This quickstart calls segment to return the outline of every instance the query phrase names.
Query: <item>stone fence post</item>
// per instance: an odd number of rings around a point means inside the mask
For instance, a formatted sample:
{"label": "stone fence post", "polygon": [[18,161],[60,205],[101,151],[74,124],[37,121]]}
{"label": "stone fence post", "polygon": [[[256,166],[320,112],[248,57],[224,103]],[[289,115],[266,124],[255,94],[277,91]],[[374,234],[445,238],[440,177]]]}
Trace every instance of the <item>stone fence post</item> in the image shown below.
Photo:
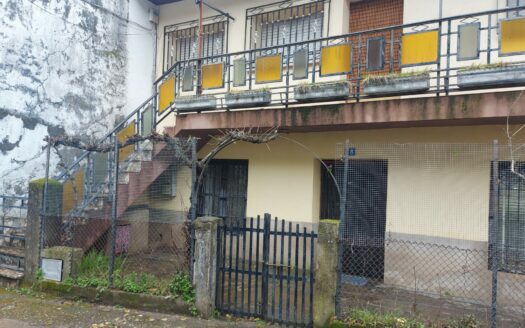
{"label": "stone fence post", "polygon": [[215,309],[216,293],[217,257],[218,248],[217,241],[217,231],[222,219],[214,217],[199,217],[194,222],[195,241],[194,256],[193,282],[196,294],[196,309],[206,318],[211,317]]}
{"label": "stone fence post", "polygon": [[338,250],[339,220],[322,220],[319,225],[317,246],[316,250],[317,254],[316,258],[315,267],[314,300],[313,315],[314,323],[314,327],[325,327],[329,321],[336,313],[336,306],[337,274],[337,267],[339,255]]}

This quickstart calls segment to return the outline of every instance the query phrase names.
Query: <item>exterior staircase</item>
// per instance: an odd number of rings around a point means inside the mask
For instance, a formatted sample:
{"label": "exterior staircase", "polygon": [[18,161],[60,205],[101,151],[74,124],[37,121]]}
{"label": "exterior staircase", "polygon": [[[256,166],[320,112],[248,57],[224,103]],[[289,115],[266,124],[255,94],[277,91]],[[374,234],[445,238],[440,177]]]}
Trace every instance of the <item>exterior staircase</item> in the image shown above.
{"label": "exterior staircase", "polygon": [[[146,141],[141,144],[138,151],[133,152],[125,159],[119,163],[119,170],[117,190],[117,218],[122,216],[125,212],[147,189],[173,162],[172,158],[169,154],[165,144],[156,144]],[[75,213],[74,217],[80,217],[88,219],[79,224],[75,225],[73,236],[73,247],[80,248],[85,252],[91,248],[102,237],[109,231],[111,224],[112,198],[109,190],[110,183],[108,183],[103,192],[93,196],[91,201],[89,201]]]}
{"label": "exterior staircase", "polygon": [[26,216],[27,206],[27,197],[11,196],[0,196],[0,286],[16,288],[24,275],[25,241]]}

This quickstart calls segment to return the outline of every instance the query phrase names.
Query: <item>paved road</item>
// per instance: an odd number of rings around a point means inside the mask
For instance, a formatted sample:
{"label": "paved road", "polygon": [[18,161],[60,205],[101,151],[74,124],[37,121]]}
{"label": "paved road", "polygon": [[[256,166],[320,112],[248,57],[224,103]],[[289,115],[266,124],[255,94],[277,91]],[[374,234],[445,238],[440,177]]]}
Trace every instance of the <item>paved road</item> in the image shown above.
{"label": "paved road", "polygon": [[253,328],[265,326],[263,322],[230,320],[205,320],[177,315],[171,315],[133,310],[115,306],[106,306],[76,301],[68,301],[41,294],[31,292],[29,294],[0,289],[0,328],[39,328],[43,327],[64,328],[100,328],[107,327],[138,328],[177,327],[200,328],[211,327],[215,328],[230,327],[239,327]]}

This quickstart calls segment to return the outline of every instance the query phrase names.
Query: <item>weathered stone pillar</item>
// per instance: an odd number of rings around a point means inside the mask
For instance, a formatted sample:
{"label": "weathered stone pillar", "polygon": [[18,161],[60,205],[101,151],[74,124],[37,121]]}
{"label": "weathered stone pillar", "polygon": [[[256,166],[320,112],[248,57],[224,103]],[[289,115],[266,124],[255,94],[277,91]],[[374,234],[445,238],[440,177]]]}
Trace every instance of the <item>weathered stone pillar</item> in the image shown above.
{"label": "weathered stone pillar", "polygon": [[313,313],[314,327],[325,327],[331,318],[335,315],[336,303],[337,275],[338,251],[338,243],[339,221],[333,220],[322,220],[319,225],[318,234],[318,240],[316,249],[317,253],[316,257],[315,268],[314,301]]}
{"label": "weathered stone pillar", "polygon": [[196,294],[196,305],[197,309],[203,317],[207,318],[212,316],[215,309],[216,289],[217,259],[217,253],[218,249],[217,240],[217,231],[222,219],[214,217],[200,217],[195,220],[194,224],[195,240],[194,259],[193,282]]}
{"label": "weathered stone pillar", "polygon": [[43,224],[42,209],[44,198],[44,193],[45,179],[32,180],[29,184],[29,193],[27,217],[27,225],[25,239],[25,279],[32,282],[36,277],[36,273],[39,267],[41,240],[43,240],[47,243],[52,240],[57,239],[57,235],[61,232],[56,229],[56,224],[51,224],[59,218],[62,199],[62,185],[57,181],[49,179],[48,182],[47,203],[45,224]]}

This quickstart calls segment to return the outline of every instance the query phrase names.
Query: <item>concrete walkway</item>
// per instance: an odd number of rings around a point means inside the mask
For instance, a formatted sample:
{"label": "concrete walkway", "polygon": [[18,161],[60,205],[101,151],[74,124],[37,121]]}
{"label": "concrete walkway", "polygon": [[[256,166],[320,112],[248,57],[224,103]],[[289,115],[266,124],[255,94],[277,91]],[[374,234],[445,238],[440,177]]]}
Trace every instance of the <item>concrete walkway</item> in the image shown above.
{"label": "concrete walkway", "polygon": [[175,328],[182,327],[197,328],[214,327],[263,327],[267,325],[263,322],[257,321],[228,319],[224,320],[205,320],[177,315],[171,315],[133,310],[120,307],[99,305],[77,301],[68,301],[52,297],[48,295],[35,293],[28,290],[23,290],[25,293],[0,289],[0,328],[38,328],[42,327],[73,328],[85,328],[119,327],[126,328],[136,327],[144,328],[171,327]]}

